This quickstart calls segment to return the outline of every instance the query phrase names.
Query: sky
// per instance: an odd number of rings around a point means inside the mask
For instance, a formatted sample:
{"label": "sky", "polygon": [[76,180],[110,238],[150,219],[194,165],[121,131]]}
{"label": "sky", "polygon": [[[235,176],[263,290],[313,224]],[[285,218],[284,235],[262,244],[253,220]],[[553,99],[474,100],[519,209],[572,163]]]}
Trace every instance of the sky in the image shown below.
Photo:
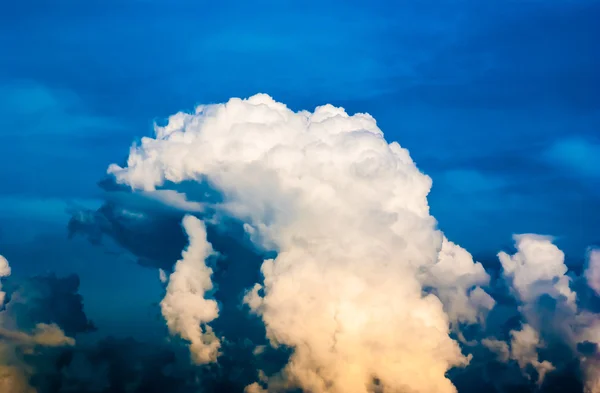
{"label": "sky", "polygon": [[[124,163],[131,143],[154,133],[153,124],[165,125],[167,117],[180,111],[193,111],[196,105],[226,102],[232,97],[246,98],[263,92],[297,112],[329,103],[350,113],[370,113],[389,142],[398,141],[434,183],[427,201],[444,234],[482,261],[495,260],[499,250],[512,250],[512,234],[533,233],[553,236],[569,264],[583,266],[588,247],[600,244],[600,23],[599,0],[550,1],[462,0],[388,1],[228,1],[218,2],[143,0],[35,1],[5,1],[0,7],[0,254],[10,261],[14,278],[50,273],[78,275],[87,316],[99,327],[95,334],[144,337],[163,334],[164,324],[156,307],[165,293],[157,268],[161,257],[131,253],[132,239],[119,242],[118,234],[98,246],[86,236],[70,236],[69,223],[76,211],[94,211],[115,198],[104,182],[110,163]],[[164,213],[152,223],[172,230],[169,212],[157,203],[147,209]],[[181,255],[181,247],[165,257],[172,263]],[[146,203],[125,197],[117,203]]]}

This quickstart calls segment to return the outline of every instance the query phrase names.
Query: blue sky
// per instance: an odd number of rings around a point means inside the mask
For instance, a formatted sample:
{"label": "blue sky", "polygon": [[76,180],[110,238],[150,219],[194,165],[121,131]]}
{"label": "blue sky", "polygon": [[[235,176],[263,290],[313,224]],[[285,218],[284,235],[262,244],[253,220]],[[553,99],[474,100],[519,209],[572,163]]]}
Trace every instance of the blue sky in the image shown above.
{"label": "blue sky", "polygon": [[0,251],[12,262],[16,275],[49,271],[80,274],[87,312],[102,328],[120,324],[102,312],[108,302],[135,327],[155,318],[151,305],[160,298],[161,288],[155,271],[91,245],[82,238],[67,239],[68,206],[99,207],[104,197],[98,185],[109,164],[123,159],[132,140],[152,133],[152,122],[200,103],[224,101],[230,97],[264,92],[295,109],[311,109],[326,102],[374,115],[387,138],[407,147],[420,168],[433,178],[432,211],[449,237],[475,254],[492,255],[511,244],[511,233],[532,232],[556,235],[560,246],[574,259],[582,258],[587,246],[600,243],[600,57],[597,41],[600,34],[600,1],[585,0],[567,1],[317,1],[196,2],[188,1],[22,1],[3,4],[0,17]]}

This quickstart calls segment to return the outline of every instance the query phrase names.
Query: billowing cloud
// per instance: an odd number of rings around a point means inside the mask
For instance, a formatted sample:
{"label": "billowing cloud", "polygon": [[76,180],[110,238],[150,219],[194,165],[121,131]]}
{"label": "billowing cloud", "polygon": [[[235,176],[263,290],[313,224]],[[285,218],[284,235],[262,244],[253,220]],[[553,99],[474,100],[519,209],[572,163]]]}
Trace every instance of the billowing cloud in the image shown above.
{"label": "billowing cloud", "polygon": [[[429,212],[427,198],[432,180],[420,172],[405,149],[395,142],[387,144],[373,117],[363,114],[348,115],[342,108],[325,105],[312,112],[294,112],[265,95],[256,95],[246,100],[232,99],[225,104],[198,107],[195,114],[174,114],[165,127],[156,127],[156,138],[143,138],[140,145],[132,147],[126,166],[111,165],[109,171],[118,182],[146,192],[190,181],[207,183],[224,197],[211,205],[217,217],[226,216],[242,221],[249,238],[260,248],[277,252],[276,258],[264,260],[261,271],[265,279],[246,295],[246,302],[264,321],[271,344],[288,346],[295,350],[281,375],[269,378],[264,389],[298,386],[313,392],[366,392],[378,385],[386,391],[406,389],[416,392],[455,392],[455,388],[445,375],[447,369],[469,363],[450,334],[450,321],[475,323],[479,315],[494,303],[478,286],[487,284],[489,277],[465,250],[445,239]],[[203,250],[192,262],[202,269]],[[180,263],[191,265],[186,255]],[[185,310],[178,310],[179,316],[187,315]],[[201,199],[192,202],[208,203]]]}
{"label": "billowing cloud", "polygon": [[576,296],[575,292],[571,290],[569,285],[571,280],[566,274],[568,269],[564,262],[564,254],[552,241],[551,237],[529,234],[514,236],[518,252],[512,256],[504,252],[500,252],[498,256],[502,265],[505,277],[509,280],[520,301],[526,304],[531,303],[544,294],[549,295],[556,299],[563,298],[569,306],[575,307]]}
{"label": "billowing cloud", "polygon": [[472,256],[464,249],[444,237],[438,257],[438,261],[426,272],[421,280],[425,286],[435,287],[435,292],[443,303],[451,322],[483,323],[487,313],[495,306],[495,300],[480,287],[489,285],[490,278],[481,263],[473,261]]}
{"label": "billowing cloud", "polygon": [[[535,370],[539,385],[550,372],[569,370],[574,360],[578,363],[585,387],[587,393],[600,393],[600,367],[598,347],[600,340],[600,315],[593,310],[593,305],[587,297],[579,298],[579,294],[583,294],[590,289],[597,292],[597,250],[589,250],[587,268],[579,278],[568,273],[564,253],[554,244],[551,237],[532,234],[514,235],[516,254],[510,255],[501,251],[498,256],[502,266],[504,278],[512,294],[518,302],[518,309],[522,322],[520,327],[511,330],[506,341],[490,338],[483,339],[481,343],[495,354],[501,362],[515,361],[527,377],[531,377],[531,371]],[[580,284],[586,282],[589,288],[582,288]]]}
{"label": "billowing cloud", "polygon": [[[11,272],[11,269],[9,264],[6,258],[1,255],[0,256],[0,278],[10,276]],[[6,293],[1,290],[2,288],[2,284],[0,281],[0,305],[4,304],[5,297]]]}
{"label": "billowing cloud", "polygon": [[517,362],[520,368],[524,370],[531,365],[536,371],[538,375],[538,383],[541,383],[547,373],[555,369],[555,368],[549,361],[539,361],[538,350],[544,346],[540,339],[539,334],[533,327],[525,323],[520,330],[515,330],[511,331],[511,352],[510,357]]}
{"label": "billowing cloud", "polygon": [[594,290],[596,294],[600,296],[600,249],[593,249],[589,251],[588,258],[588,266],[585,272],[585,277],[590,288]]}
{"label": "billowing cloud", "polygon": [[[544,318],[541,314],[539,303],[544,296],[548,296],[564,306],[569,317],[573,318],[576,311],[576,293],[570,288],[571,278],[566,275],[568,269],[564,262],[564,253],[553,243],[551,237],[532,234],[514,235],[515,245],[517,251],[514,255],[510,255],[505,252],[499,252],[498,257],[502,266],[503,274],[512,294],[519,303],[519,310],[525,321],[518,329],[510,330],[510,345],[494,339],[488,339],[481,342],[489,349],[496,353],[501,361],[515,360],[525,375],[529,376],[528,370],[530,366],[536,371],[538,384],[542,383],[547,373],[554,370],[555,366],[547,360],[540,360],[538,355],[539,349],[544,348],[545,344],[540,335],[540,331],[555,328],[553,322],[544,327]],[[555,318],[566,314],[557,307]]]}
{"label": "billowing cloud", "polygon": [[5,277],[10,275],[11,273],[11,269],[9,264],[6,258],[1,255],[0,256],[0,277]]}
{"label": "billowing cloud", "polygon": [[212,245],[207,241],[206,227],[203,222],[193,216],[186,216],[183,220],[183,226],[189,238],[189,245],[182,255],[183,258],[176,263],[174,271],[169,278],[165,296],[161,303],[161,310],[171,333],[179,335],[184,339],[190,342],[190,349],[193,361],[199,364],[213,362],[217,359],[220,342],[208,323],[218,317],[218,306],[215,300],[205,298],[205,294],[214,287],[211,280],[212,270],[206,265],[206,261],[213,253]]}

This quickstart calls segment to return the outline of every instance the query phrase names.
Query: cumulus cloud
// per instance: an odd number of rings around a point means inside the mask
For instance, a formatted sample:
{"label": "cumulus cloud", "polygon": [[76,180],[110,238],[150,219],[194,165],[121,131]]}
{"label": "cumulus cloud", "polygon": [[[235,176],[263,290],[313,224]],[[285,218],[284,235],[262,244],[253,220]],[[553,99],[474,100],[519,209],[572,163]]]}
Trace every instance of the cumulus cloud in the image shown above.
{"label": "cumulus cloud", "polygon": [[484,338],[481,342],[482,344],[496,355],[499,361],[503,362],[507,362],[510,358],[510,349],[507,343],[503,341],[491,338]]}
{"label": "cumulus cloud", "polygon": [[[574,325],[576,330],[574,335],[576,340],[580,343],[587,344],[593,348],[589,353],[580,351],[581,366],[585,377],[585,383],[586,393],[596,393],[600,392],[600,353],[598,350],[600,343],[600,315],[584,310],[578,314]],[[598,296],[600,296],[599,287],[600,251],[597,249],[591,249],[588,253],[587,267],[584,273],[585,280],[591,290]]]}
{"label": "cumulus cloud", "polygon": [[[502,267],[503,274],[512,294],[519,301],[519,310],[525,321],[520,328],[510,331],[510,345],[492,339],[481,342],[487,347],[498,355],[501,360],[505,361],[509,359],[515,360],[523,372],[528,376],[530,366],[536,371],[538,384],[542,383],[547,373],[555,369],[554,365],[548,361],[539,359],[538,349],[546,347],[540,336],[540,330],[560,329],[559,325],[563,322],[558,320],[560,316],[567,316],[573,319],[577,311],[576,294],[570,287],[571,279],[567,274],[567,267],[564,262],[564,253],[552,242],[552,237],[533,234],[514,235],[515,246],[517,251],[513,256],[503,252],[497,253]],[[549,296],[560,306],[554,312],[553,318],[555,322],[548,323],[539,307],[539,303],[544,296]],[[565,333],[556,331],[559,335]]]}
{"label": "cumulus cloud", "polygon": [[41,323],[36,326],[34,331],[30,334],[24,332],[7,330],[7,329],[0,329],[0,338],[11,341],[19,345],[28,346],[35,346],[37,345],[50,347],[65,346],[72,346],[75,344],[75,340],[69,337],[66,337],[61,328],[54,324],[49,325]]}
{"label": "cumulus cloud", "polygon": [[510,357],[517,362],[520,368],[524,370],[531,365],[536,371],[538,375],[538,383],[542,383],[547,372],[554,370],[555,367],[548,361],[540,361],[537,350],[545,345],[540,340],[539,334],[533,327],[525,323],[520,330],[515,330],[511,331],[511,346]]}
{"label": "cumulus cloud", "polygon": [[211,245],[207,240],[206,228],[203,222],[193,216],[188,215],[183,218],[183,226],[189,238],[189,245],[182,255],[182,259],[176,263],[174,271],[169,278],[165,296],[161,303],[162,313],[172,334],[177,334],[189,342],[193,361],[199,364],[214,362],[217,357],[220,346],[220,342],[208,323],[218,317],[218,306],[215,300],[205,298],[205,294],[213,288],[211,279],[212,269],[206,265],[206,261],[214,252]]}
{"label": "cumulus cloud", "polygon": [[495,300],[480,287],[489,285],[490,278],[481,263],[473,261],[472,256],[465,249],[450,241],[444,236],[441,249],[439,253],[437,263],[427,270],[421,280],[424,285],[434,287],[437,295],[443,303],[450,320],[454,322],[477,323],[483,323],[487,313],[495,306]]}
{"label": "cumulus cloud", "polygon": [[544,294],[549,295],[556,299],[563,298],[570,307],[575,308],[576,294],[570,287],[570,279],[566,274],[568,269],[564,262],[564,254],[552,241],[552,237],[531,234],[517,235],[514,238],[518,252],[512,256],[504,252],[500,252],[498,256],[502,265],[505,277],[510,281],[513,289],[521,302],[526,304],[531,303]]}
{"label": "cumulus cloud", "polygon": [[9,264],[6,258],[1,255],[0,256],[0,277],[6,277],[10,275],[11,273],[11,269]]}
{"label": "cumulus cloud", "polygon": [[564,253],[554,244],[551,237],[532,234],[514,235],[516,251],[513,256],[501,251],[498,255],[502,268],[504,278],[512,294],[518,302],[518,309],[522,322],[519,328],[511,330],[507,341],[491,338],[482,339],[482,344],[497,355],[498,360],[505,362],[512,360],[516,362],[526,376],[530,376],[531,369],[536,371],[538,384],[542,383],[547,374],[559,369],[567,370],[573,359],[579,364],[586,392],[593,393],[600,392],[600,355],[597,348],[600,343],[600,318],[589,299],[578,295],[586,293],[587,288],[581,288],[582,282],[597,294],[598,256],[597,250],[589,250],[588,255],[587,268],[579,278],[568,273]]}
{"label": "cumulus cloud", "polygon": [[[1,255],[0,256],[0,278],[10,276],[11,272],[11,269],[9,264],[6,258]],[[0,306],[4,304],[6,294],[2,290],[2,284],[0,281]]]}
{"label": "cumulus cloud", "polygon": [[[294,112],[262,93],[245,100],[233,99],[224,104],[201,106],[193,114],[179,113],[171,117],[166,127],[156,127],[156,138],[144,138],[132,147],[125,167],[112,164],[108,171],[117,181],[141,192],[152,192],[164,186],[192,181],[206,183],[223,196],[221,201],[189,200],[211,206],[217,216],[231,217],[243,222],[248,236],[258,247],[278,253],[274,258],[265,260],[261,269],[264,279],[245,295],[246,303],[264,322],[272,346],[285,345],[295,350],[283,371],[267,380],[266,389],[297,386],[312,392],[367,392],[376,385],[385,391],[405,390],[442,393],[456,390],[445,374],[450,368],[469,363],[451,336],[451,322],[475,323],[493,306],[493,301],[482,288],[490,278],[465,250],[444,238],[430,214],[427,199],[432,180],[420,172],[407,151],[396,142],[388,143],[372,117],[367,114],[348,115],[344,110],[327,104],[312,111]],[[203,262],[209,248],[204,239],[193,261],[184,254],[180,268],[195,269],[199,281],[208,277]],[[208,316],[192,317],[185,309],[173,309],[171,319],[188,317],[195,323],[217,317],[216,306]],[[204,305],[208,279],[197,292],[194,302]],[[188,338],[201,333],[196,329]]]}
{"label": "cumulus cloud", "polygon": [[[16,325],[11,308],[4,307],[0,314],[0,391],[14,393],[33,393],[37,392],[29,383],[29,375],[32,371],[21,358],[20,354],[35,351],[39,347],[58,347],[75,345],[75,339],[66,336],[63,330],[55,324],[38,323],[33,330],[29,332],[12,327]],[[0,277],[6,277],[10,275],[10,267],[7,260],[0,254]],[[2,297],[3,304],[6,297],[3,292]]]}
{"label": "cumulus cloud", "polygon": [[588,284],[590,288],[594,290],[596,294],[600,296],[600,249],[593,249],[589,251],[588,258],[588,264],[587,268],[585,272],[585,277]]}

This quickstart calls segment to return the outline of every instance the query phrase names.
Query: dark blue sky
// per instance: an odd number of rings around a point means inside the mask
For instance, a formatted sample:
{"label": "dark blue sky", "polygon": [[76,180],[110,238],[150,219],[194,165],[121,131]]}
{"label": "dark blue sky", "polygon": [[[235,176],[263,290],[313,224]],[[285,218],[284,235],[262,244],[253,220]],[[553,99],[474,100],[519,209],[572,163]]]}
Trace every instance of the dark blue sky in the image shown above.
{"label": "dark blue sky", "polygon": [[162,293],[155,270],[142,268],[122,254],[118,257],[79,238],[67,240],[67,206],[74,204],[95,208],[103,201],[98,183],[110,163],[123,160],[133,139],[152,133],[152,122],[195,105],[264,92],[295,109],[311,109],[325,102],[373,115],[388,138],[408,148],[421,169],[433,178],[432,211],[449,237],[475,254],[494,254],[511,243],[511,233],[532,232],[557,235],[559,244],[573,259],[583,257],[586,247],[600,241],[600,1],[586,0],[564,1],[451,0],[401,1],[226,1],[220,2],[139,0],[69,1],[19,1],[0,4],[0,252],[10,260],[16,275],[50,271],[79,274],[88,312],[101,328],[121,323],[101,313],[107,304],[119,315],[129,314],[131,324],[138,326],[155,317],[151,307]]}

